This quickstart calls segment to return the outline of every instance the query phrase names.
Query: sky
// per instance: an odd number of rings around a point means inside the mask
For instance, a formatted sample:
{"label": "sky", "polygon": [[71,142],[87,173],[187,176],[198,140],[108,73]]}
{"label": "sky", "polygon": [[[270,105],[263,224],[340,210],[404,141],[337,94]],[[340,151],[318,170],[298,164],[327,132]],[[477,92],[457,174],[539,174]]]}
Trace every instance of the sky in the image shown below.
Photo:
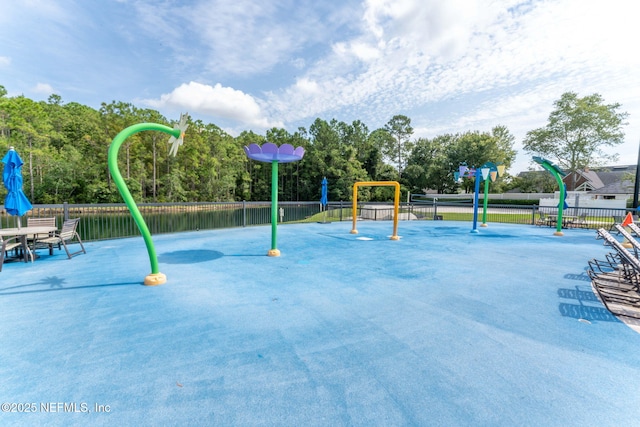
{"label": "sky", "polygon": [[569,90],[583,96],[599,93],[607,104],[621,103],[619,111],[628,113],[624,144],[606,151],[619,154],[618,165],[637,164],[640,141],[640,31],[635,0],[158,0],[0,0],[0,83],[12,97],[22,95],[38,101],[59,94],[63,103],[76,102],[99,109],[101,104],[113,101],[129,102],[138,107],[155,109],[171,120],[177,120],[182,112],[188,112],[192,118],[215,124],[234,136],[249,130],[262,135],[270,127],[282,127],[293,133],[300,127],[309,128],[315,119],[364,122],[371,131],[384,126],[394,115],[409,116],[416,138],[471,131],[489,132],[497,125],[506,126],[516,139],[517,158],[509,171],[512,175],[531,166],[531,156],[521,148],[526,132],[545,126],[557,100]]}

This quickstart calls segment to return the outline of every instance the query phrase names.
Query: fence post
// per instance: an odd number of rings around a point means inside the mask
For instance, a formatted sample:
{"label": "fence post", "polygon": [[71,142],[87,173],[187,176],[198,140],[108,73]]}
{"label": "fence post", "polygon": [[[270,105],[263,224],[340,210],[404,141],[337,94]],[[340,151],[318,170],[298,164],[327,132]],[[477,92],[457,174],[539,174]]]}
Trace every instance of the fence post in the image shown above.
{"label": "fence post", "polygon": [[436,197],[434,197],[433,202],[434,212],[433,216],[433,220],[436,220],[437,218],[437,206],[438,198]]}
{"label": "fence post", "polygon": [[531,225],[535,225],[536,224],[536,220],[535,219],[538,208],[538,205],[534,204],[531,206],[533,207],[532,212],[532,216]]}
{"label": "fence post", "polygon": [[64,221],[69,220],[69,211],[68,202],[63,202],[63,219]]}
{"label": "fence post", "polygon": [[243,227],[246,227],[246,201],[244,200],[242,201],[243,211]]}
{"label": "fence post", "polygon": [[340,221],[344,220],[343,219],[343,207],[342,200],[340,200]]}

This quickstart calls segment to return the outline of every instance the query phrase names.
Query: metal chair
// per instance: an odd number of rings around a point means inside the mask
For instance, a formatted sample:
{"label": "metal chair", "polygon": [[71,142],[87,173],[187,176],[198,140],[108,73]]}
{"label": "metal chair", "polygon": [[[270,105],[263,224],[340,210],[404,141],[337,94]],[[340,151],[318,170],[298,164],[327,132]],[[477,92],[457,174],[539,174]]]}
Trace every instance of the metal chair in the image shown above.
{"label": "metal chair", "polygon": [[550,219],[545,212],[539,211],[539,219],[536,221],[535,225],[538,226],[546,225],[550,225]]}
{"label": "metal chair", "polygon": [[613,218],[613,224],[611,224],[608,230],[610,232],[617,232],[616,226],[617,224],[621,224],[624,220],[624,216],[620,216],[614,215]]}
{"label": "metal chair", "polygon": [[[54,245],[63,246],[69,259],[78,254],[82,253],[86,254],[86,251],[78,233],[77,232],[77,226],[81,218],[77,218],[64,221],[63,225],[61,230],[53,235],[53,236],[38,240],[35,244],[44,244],[49,246],[51,254]],[[72,253],[69,251],[68,244],[72,243],[75,237],[80,245],[81,249],[78,251]]]}
{"label": "metal chair", "polygon": [[2,271],[2,267],[5,259],[5,254],[12,250],[20,248],[22,245],[22,243],[18,237],[12,237],[5,239],[0,235],[0,271]]}
{"label": "metal chair", "polygon": [[586,219],[587,217],[587,213],[583,213],[579,215],[577,219],[571,222],[571,225],[575,228],[582,228],[587,229],[589,228],[589,224]]}
{"label": "metal chair", "polygon": [[[29,217],[27,220],[27,226],[30,227],[46,226],[49,227],[57,227],[56,218],[54,217],[41,218]],[[38,248],[37,243],[42,240],[49,237],[53,237],[53,232],[48,234],[38,234],[29,239],[31,246],[34,251]],[[49,247],[49,245],[40,245],[40,248],[45,247]],[[60,245],[58,248],[60,249]]]}

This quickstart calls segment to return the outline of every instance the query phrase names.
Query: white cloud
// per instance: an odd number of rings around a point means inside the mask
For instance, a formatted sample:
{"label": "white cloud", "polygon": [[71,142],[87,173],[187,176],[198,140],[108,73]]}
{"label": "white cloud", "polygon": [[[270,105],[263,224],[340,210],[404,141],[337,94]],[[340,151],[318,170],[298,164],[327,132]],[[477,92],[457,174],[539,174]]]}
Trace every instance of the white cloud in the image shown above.
{"label": "white cloud", "polygon": [[454,57],[462,53],[467,46],[472,35],[482,29],[502,9],[494,2],[487,4],[478,0],[453,0],[445,1],[403,0],[366,0],[365,5],[365,10],[363,18],[367,29],[375,38],[389,41],[396,40],[401,44],[426,55],[444,59]]}
{"label": "white cloud", "polygon": [[[579,0],[544,0],[526,4],[516,0],[488,1],[474,0],[455,0],[448,2],[429,0],[368,0],[364,3],[361,32],[348,39],[333,41],[330,54],[306,68],[306,74],[288,88],[270,93],[268,99],[269,106],[287,121],[353,110],[355,116],[366,121],[386,121],[394,114],[409,112],[440,102],[461,97],[481,100],[481,105],[465,104],[463,110],[448,114],[469,117],[450,122],[450,130],[464,131],[469,129],[459,127],[486,124],[483,129],[498,124],[531,123],[532,111],[550,111],[553,101],[566,91],[573,90],[585,95],[610,85],[617,74],[612,69],[612,60],[626,65],[625,70],[630,73],[640,57],[631,59],[629,45],[638,33],[632,22],[628,1],[618,0],[599,8],[587,7]],[[304,81],[312,81],[319,90],[311,95]],[[490,103],[483,99],[491,91],[496,91]],[[439,111],[440,120],[447,121],[447,115]],[[554,82],[550,93],[549,80]],[[430,118],[414,117],[422,121]]]}
{"label": "white cloud", "polygon": [[381,53],[379,48],[363,41],[356,40],[348,43],[341,42],[336,44],[333,51],[340,55],[352,55],[362,61],[367,62],[371,61],[380,57]]}
{"label": "white cloud", "polygon": [[315,95],[319,93],[319,88],[318,83],[314,81],[307,78],[301,78],[296,82],[295,86],[297,90],[303,93]]}
{"label": "white cloud", "polygon": [[44,83],[37,83],[35,87],[31,88],[34,93],[45,95],[50,95],[54,93],[54,90],[52,86],[48,84]]}
{"label": "white cloud", "polygon": [[165,108],[184,110],[194,113],[230,120],[246,125],[262,128],[279,127],[284,125],[280,122],[272,122],[265,117],[259,104],[253,97],[238,90],[218,84],[211,86],[191,81],[181,85],[168,94],[163,94],[159,100],[144,100],[146,104],[158,109]]}
{"label": "white cloud", "polygon": [[[477,58],[481,53],[471,49],[491,48],[486,39],[477,35],[483,32],[505,12],[506,6],[477,8],[476,3],[459,0],[448,2],[416,0],[369,0],[364,3],[361,32],[348,39],[334,41],[330,54],[308,67],[305,76],[287,89],[271,93],[268,100],[286,120],[302,119],[305,114],[316,115],[342,108],[364,109],[368,117],[359,116],[364,120],[388,120],[391,116],[430,102],[436,102],[446,97],[478,89],[481,76],[497,71],[504,79],[504,68],[498,67],[478,72]],[[311,98],[298,83],[304,79],[312,80],[322,90]],[[464,64],[462,54],[471,52],[475,58],[473,64]],[[381,106],[373,111],[372,105]],[[473,42],[482,46],[473,46]]]}

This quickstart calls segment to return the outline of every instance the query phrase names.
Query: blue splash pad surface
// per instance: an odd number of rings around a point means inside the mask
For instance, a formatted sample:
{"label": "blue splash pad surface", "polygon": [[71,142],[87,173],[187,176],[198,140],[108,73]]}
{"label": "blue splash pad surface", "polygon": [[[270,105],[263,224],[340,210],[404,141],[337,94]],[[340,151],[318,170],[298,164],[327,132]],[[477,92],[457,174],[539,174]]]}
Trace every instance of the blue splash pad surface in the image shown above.
{"label": "blue splash pad surface", "polygon": [[596,299],[585,271],[589,258],[603,258],[607,250],[590,230],[567,230],[561,238],[548,228],[494,224],[473,235],[467,222],[400,222],[400,241],[390,241],[391,222],[359,222],[357,235],[349,234],[351,223],[288,225],[278,227],[279,258],[266,257],[270,244],[270,226],[153,236],[161,270],[169,279],[163,286],[145,287],[141,283],[151,269],[142,237],[85,244],[89,253],[67,260],[64,251],[43,255],[34,264],[6,263],[0,277],[0,402],[36,405],[35,413],[0,413],[1,425],[275,425],[279,426],[502,425],[635,425],[640,417],[640,335],[611,315]]}

